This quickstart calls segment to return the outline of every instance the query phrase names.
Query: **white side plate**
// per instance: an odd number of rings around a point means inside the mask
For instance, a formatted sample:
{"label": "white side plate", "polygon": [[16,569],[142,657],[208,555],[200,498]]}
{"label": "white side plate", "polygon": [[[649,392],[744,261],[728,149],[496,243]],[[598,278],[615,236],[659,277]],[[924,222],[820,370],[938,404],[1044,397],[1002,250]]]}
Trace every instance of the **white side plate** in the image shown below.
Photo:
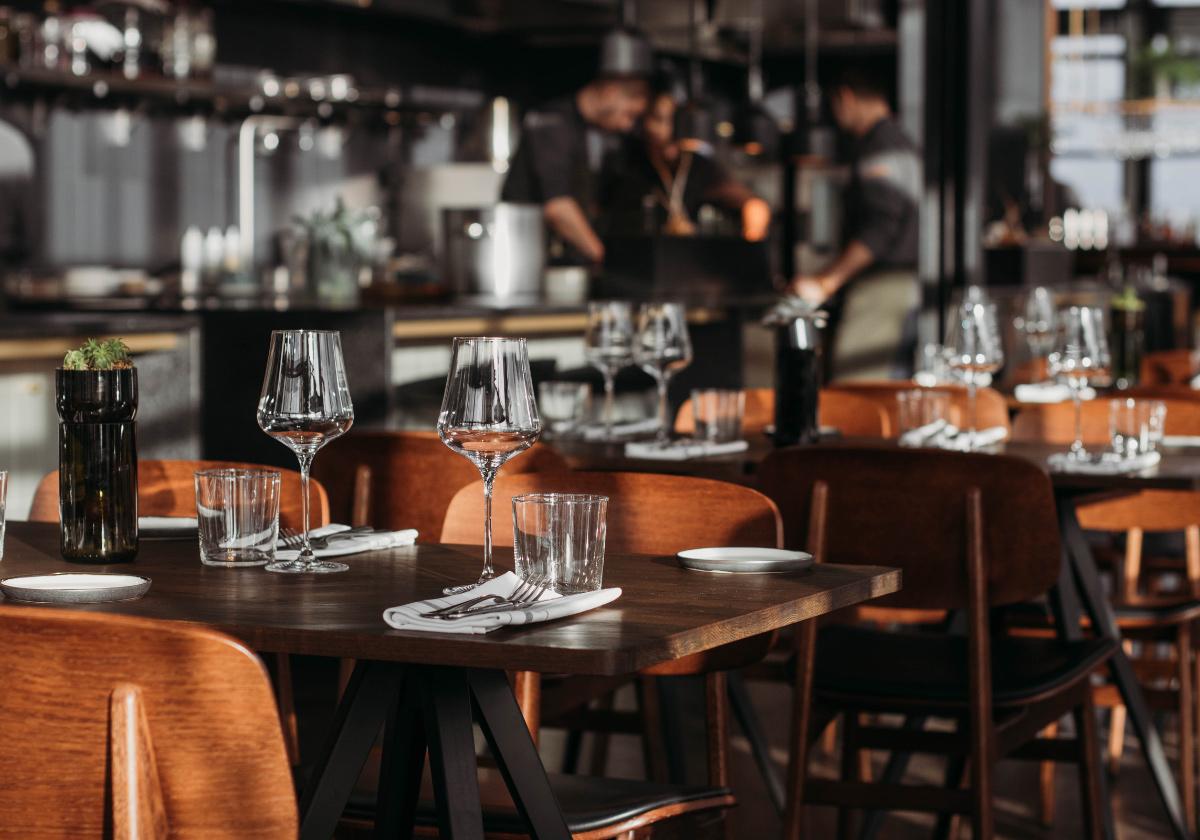
{"label": "white side plate", "polygon": [[771,573],[803,571],[813,564],[813,557],[805,552],[766,548],[734,547],[713,547],[685,550],[677,555],[682,566],[688,569],[700,571],[732,573]]}
{"label": "white side plate", "polygon": [[82,573],[58,573],[54,574],[20,576],[0,580],[0,590],[8,599],[27,602],[80,604],[85,603],[98,603],[131,599],[142,596],[150,587],[151,579],[140,576],[125,574]]}

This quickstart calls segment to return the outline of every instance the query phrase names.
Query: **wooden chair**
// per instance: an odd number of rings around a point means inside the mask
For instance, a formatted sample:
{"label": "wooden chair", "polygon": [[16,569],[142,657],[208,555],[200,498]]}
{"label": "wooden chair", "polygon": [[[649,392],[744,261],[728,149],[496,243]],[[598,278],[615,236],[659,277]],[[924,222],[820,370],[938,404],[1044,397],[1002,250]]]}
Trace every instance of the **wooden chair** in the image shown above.
{"label": "wooden chair", "polygon": [[[352,434],[335,440],[315,463],[313,474],[328,488],[334,516],[340,521],[395,530],[416,528],[419,542],[437,542],[450,500],[463,486],[479,481],[479,472],[467,459],[449,450],[434,431],[356,431]],[[504,474],[567,470],[567,463],[550,448],[536,445],[505,464]]]}
{"label": "wooden chair", "polygon": [[[141,516],[196,517],[194,474],[197,470],[224,468],[254,468],[262,466],[237,462],[189,460],[138,460],[138,511]],[[302,499],[299,472],[279,468],[281,474],[280,503],[281,523],[294,528],[300,528]],[[45,475],[36,489],[29,517],[30,521],[59,522],[58,487],[58,470]],[[320,481],[314,480],[310,482],[310,524],[314,529],[330,522],[328,496]]]}
{"label": "wooden chair", "polygon": [[[754,489],[708,479],[647,473],[578,472],[563,474],[502,475],[495,484],[493,511],[510,511],[512,496],[536,492],[595,493],[609,497],[606,552],[672,555],[684,548],[713,545],[778,547],[782,534],[778,511],[770,500]],[[727,671],[761,660],[770,648],[774,634],[766,634],[644,670],[639,676],[638,692],[648,777],[657,779],[665,775],[665,758],[656,737],[661,727],[652,676],[704,675],[706,692],[709,784],[720,787],[727,785]],[[544,720],[566,722],[576,729],[591,728],[598,716],[617,724],[616,731],[636,731],[635,720],[611,710],[612,681],[593,683],[593,688],[574,678],[547,690],[543,697]],[[443,529],[443,542],[473,544],[481,543],[483,506],[480,483],[461,490],[450,504]],[[494,518],[494,544],[512,545],[512,518],[501,513]],[[598,690],[602,700],[596,717],[577,707],[595,697]],[[605,751],[602,739],[591,771],[602,774]],[[529,708],[526,716],[535,731],[540,722]],[[536,693],[526,689],[526,699],[536,702]]]}
{"label": "wooden chair", "polygon": [[[847,837],[854,808],[915,810],[969,814],[975,840],[993,838],[993,777],[995,762],[1004,758],[1074,760],[1080,763],[1082,800],[1088,837],[1101,837],[1098,752],[1089,676],[1112,654],[1113,644],[1105,640],[1066,641],[994,635],[989,625],[990,609],[1041,597],[1055,584],[1062,559],[1052,491],[1048,477],[1033,464],[1012,457],[933,451],[886,450],[833,446],[778,450],[767,457],[760,472],[762,487],[780,505],[788,547],[807,546],[820,561],[894,565],[904,570],[903,590],[880,601],[890,606],[964,611],[966,636],[940,632],[890,631],[858,625],[831,625],[821,629],[813,658],[810,628],[802,624],[795,672],[797,704],[812,690],[812,722],[798,714],[791,746],[790,795],[785,837],[800,837],[804,802],[837,804],[842,835]],[[946,789],[863,782],[858,777],[859,751],[872,749],[950,754]],[[838,715],[842,716],[842,780],[807,779],[808,741]],[[862,724],[860,714],[866,713],[899,713],[912,720],[933,717],[956,721],[953,733]],[[1037,739],[1038,732],[1067,713],[1073,714],[1079,736],[1071,741]],[[970,768],[968,790],[959,789],[965,759]]]}
{"label": "wooden chair", "polygon": [[[199,470],[225,468],[258,468],[262,466],[239,462],[192,460],[138,460],[138,511],[140,516],[183,517],[196,517],[194,473]],[[280,714],[284,720],[288,751],[293,764],[299,765],[299,737],[290,658],[284,654],[275,657],[275,672]],[[302,497],[299,472],[281,469],[280,518],[281,525],[297,529],[302,528]],[[58,470],[45,475],[35,490],[29,521],[59,522],[59,481]],[[330,523],[328,497],[322,483],[312,478],[310,482],[310,528],[321,527]]]}
{"label": "wooden chair", "polygon": [[[818,399],[818,424],[824,428],[836,428],[844,437],[888,437],[891,433],[887,413],[875,403],[846,392],[823,390]],[[773,388],[745,389],[745,410],[743,420],[743,432],[747,436],[760,434],[775,422],[775,397]],[[682,404],[676,417],[675,432],[690,436],[694,431],[694,414],[690,397]]]}
{"label": "wooden chair", "polygon": [[[872,382],[866,381],[832,382],[827,390],[851,394],[872,400],[886,411],[889,419],[889,437],[897,437],[900,432],[898,405],[896,398],[897,393],[921,388],[912,381],[881,380]],[[986,387],[977,389],[977,402],[976,406],[977,428],[982,429],[997,427],[1010,428],[1009,412],[1004,396],[993,388]],[[962,427],[966,419],[968,408],[967,389],[963,386],[947,384],[937,386],[931,390],[947,392],[950,396],[950,421]]]}
{"label": "wooden chair", "polygon": [[1139,381],[1143,386],[1166,385],[1188,385],[1195,374],[1193,363],[1193,351],[1186,349],[1175,349],[1171,350],[1151,352],[1144,355],[1141,362]]}
{"label": "wooden chair", "polygon": [[0,756],[7,782],[0,786],[0,820],[3,833],[12,837],[217,838],[295,838],[299,829],[293,783],[269,681],[260,661],[240,643],[216,632],[184,624],[70,610],[0,606],[0,685]]}

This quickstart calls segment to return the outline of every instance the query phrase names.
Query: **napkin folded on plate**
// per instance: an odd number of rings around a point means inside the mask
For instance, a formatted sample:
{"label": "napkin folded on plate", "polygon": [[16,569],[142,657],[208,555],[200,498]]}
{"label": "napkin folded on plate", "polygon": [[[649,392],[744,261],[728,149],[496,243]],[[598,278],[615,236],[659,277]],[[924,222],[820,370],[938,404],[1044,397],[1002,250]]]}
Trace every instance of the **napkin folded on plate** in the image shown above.
{"label": "napkin folded on plate", "polygon": [[[908,431],[901,435],[899,442],[902,446],[917,447],[929,447],[965,451],[971,442],[971,435],[967,432],[950,425],[942,419]],[[988,446],[1004,441],[1008,435],[1008,429],[998,426],[974,431],[974,447],[979,448]]]}
{"label": "napkin folded on plate", "polygon": [[1093,475],[1119,475],[1139,472],[1157,465],[1161,459],[1161,454],[1155,450],[1137,456],[1127,457],[1107,453],[1085,460],[1071,458],[1067,453],[1055,453],[1048,458],[1048,463],[1053,470],[1060,472]]}
{"label": "napkin folded on plate", "polygon": [[624,455],[629,458],[681,461],[694,458],[741,452],[748,449],[749,443],[745,440],[722,442],[713,442],[697,440],[677,440],[662,446],[656,442],[630,442],[625,444]]}
{"label": "napkin folded on plate", "polygon": [[[633,421],[614,423],[612,429],[613,438],[634,437],[656,432],[659,424],[657,418],[646,418]],[[599,442],[608,439],[604,424],[587,426],[582,431],[584,441]]]}
{"label": "napkin folded on plate", "polygon": [[544,593],[537,602],[512,610],[484,612],[452,619],[424,618],[421,614],[487,595],[510,596],[523,581],[514,572],[507,572],[489,581],[464,592],[393,607],[384,611],[383,620],[394,629],[463,634],[484,634],[505,626],[537,623],[567,617],[608,604],[617,599],[623,592],[619,587],[565,596],[559,596],[551,592]]}
{"label": "napkin folded on plate", "polygon": [[[1014,397],[1018,402],[1027,403],[1056,403],[1068,401],[1072,399],[1071,389],[1065,384],[1050,382],[1042,382],[1038,383],[1017,385],[1014,390]],[[1081,399],[1088,400],[1096,398],[1095,390],[1089,387],[1082,390]]]}
{"label": "napkin folded on plate", "polygon": [[[376,550],[413,545],[419,533],[415,529],[397,531],[374,531],[351,536],[331,542],[325,547],[314,549],[314,554],[319,558],[335,557]],[[350,525],[332,524],[309,531],[311,538],[330,536],[350,529]],[[299,556],[299,548],[293,546],[286,548],[280,547],[275,551],[278,560],[291,560]]]}

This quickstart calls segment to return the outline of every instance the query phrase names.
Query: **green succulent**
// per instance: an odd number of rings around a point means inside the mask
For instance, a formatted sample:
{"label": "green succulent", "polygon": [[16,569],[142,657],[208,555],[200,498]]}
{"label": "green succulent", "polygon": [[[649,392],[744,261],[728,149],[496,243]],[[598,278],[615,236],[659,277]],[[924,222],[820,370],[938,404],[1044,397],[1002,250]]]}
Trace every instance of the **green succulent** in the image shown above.
{"label": "green succulent", "polygon": [[62,366],[66,370],[106,370],[130,368],[134,367],[130,354],[130,349],[121,338],[108,339],[103,341],[92,338],[87,340],[80,348],[66,352]]}

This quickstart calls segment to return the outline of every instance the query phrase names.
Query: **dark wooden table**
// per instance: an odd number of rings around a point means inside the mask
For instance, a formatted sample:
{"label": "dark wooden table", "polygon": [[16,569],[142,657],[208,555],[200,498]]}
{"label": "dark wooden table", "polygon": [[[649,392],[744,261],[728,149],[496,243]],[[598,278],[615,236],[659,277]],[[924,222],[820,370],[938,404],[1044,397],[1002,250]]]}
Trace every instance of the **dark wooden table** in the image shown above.
{"label": "dark wooden table", "polygon": [[507,670],[606,675],[623,674],[799,622],[900,589],[899,571],[880,567],[822,565],[798,574],[727,576],[687,572],[668,557],[607,556],[604,585],[623,587],[623,596],[609,606],[563,620],[476,636],[396,631],[382,622],[384,608],[437,595],[443,586],[475,578],[480,564],[478,547],[416,546],[352,556],[348,573],[314,576],[273,575],[257,568],[231,570],[202,566],[194,540],[143,540],[136,562],[110,567],[79,567],[60,558],[56,525],[11,522],[0,572],[5,576],[83,570],[133,572],[153,579],[151,590],[139,600],[74,608],[199,623],[230,633],[260,651],[353,658],[359,661],[337,712],[334,727],[302,804],[302,838],[329,838],[381,727],[386,732],[378,815],[382,832],[410,834],[422,765],[428,748],[442,836],[483,837],[471,721],[479,721],[516,802],[536,837],[567,838],[566,826],[505,676]]}
{"label": "dark wooden table", "polygon": [[[1109,662],[1111,676],[1124,701],[1161,800],[1176,838],[1192,838],[1192,828],[1186,824],[1177,787],[1143,693],[1120,641],[1121,635],[1112,606],[1105,594],[1095,559],[1078,520],[1077,506],[1091,499],[1126,495],[1144,490],[1200,490],[1200,447],[1164,448],[1161,463],[1143,472],[1119,475],[1087,475],[1050,470],[1048,456],[1066,449],[1062,445],[1011,442],[987,450],[1023,458],[1041,466],[1050,477],[1055,494],[1058,519],[1064,547],[1063,569],[1052,599],[1061,633],[1067,637],[1079,637],[1081,613],[1086,613],[1101,634],[1118,641],[1117,653]],[[663,461],[625,458],[622,446],[574,442],[552,443],[575,469],[648,471],[716,478],[754,486],[759,463],[773,450],[766,438],[751,438],[749,449],[741,453],[679,461]],[[814,444],[821,446],[861,446],[896,447],[896,440],[870,439],[833,439]]]}

